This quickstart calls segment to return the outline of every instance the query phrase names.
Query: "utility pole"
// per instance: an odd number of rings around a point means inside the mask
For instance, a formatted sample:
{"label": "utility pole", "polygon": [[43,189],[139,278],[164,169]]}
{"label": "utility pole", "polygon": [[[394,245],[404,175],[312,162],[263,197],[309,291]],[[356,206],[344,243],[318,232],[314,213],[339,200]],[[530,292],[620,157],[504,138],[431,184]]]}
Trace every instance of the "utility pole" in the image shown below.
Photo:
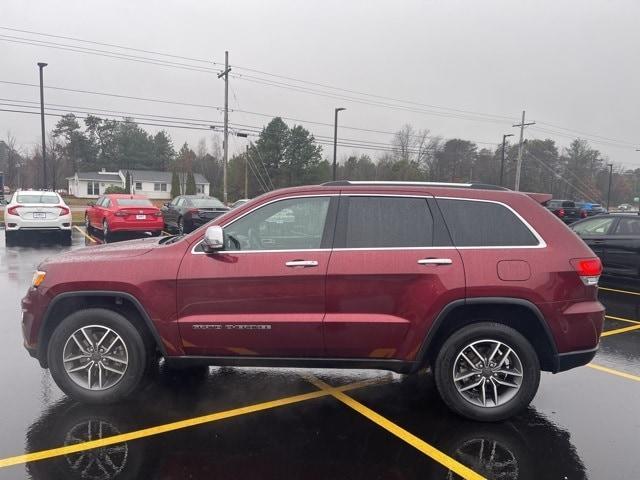
{"label": "utility pole", "polygon": [[242,197],[246,199],[249,198],[248,195],[248,173],[249,151],[249,145],[247,145],[246,148],[245,160],[244,171],[244,197]]}
{"label": "utility pole", "polygon": [[524,126],[535,125],[535,122],[525,123],[525,112],[523,109],[522,114],[522,120],[520,124],[513,125],[513,127],[520,127],[520,135],[518,155],[516,172],[515,185],[515,190],[519,192],[520,185],[520,181],[522,165],[523,146],[524,134]]}
{"label": "utility pole", "polygon": [[608,163],[609,171],[609,179],[608,183],[607,200],[607,211],[609,211],[610,207],[610,200],[612,181],[612,175],[613,165],[611,162],[609,165]]}
{"label": "utility pole", "polygon": [[499,184],[500,186],[504,186],[504,172],[505,156],[506,142],[506,138],[509,137],[513,136],[513,134],[503,134],[502,149],[502,153],[501,164],[500,173]]}
{"label": "utility pole", "polygon": [[229,67],[229,58],[228,51],[225,51],[225,70],[218,75],[218,79],[224,77],[225,83],[224,115],[223,153],[223,202],[226,206],[228,202],[227,179],[228,146],[228,95],[229,73],[231,69]]}
{"label": "utility pole", "polygon": [[40,62],[37,64],[39,68],[40,90],[40,97],[41,119],[42,150],[43,179],[43,189],[47,189],[48,184],[47,177],[46,154],[45,124],[44,105],[43,80],[43,68],[47,66],[47,63]]}
{"label": "utility pole", "polygon": [[336,180],[337,162],[337,135],[338,113],[347,109],[343,108],[335,108],[334,127],[334,132],[333,155],[333,159],[332,178],[334,182]]}

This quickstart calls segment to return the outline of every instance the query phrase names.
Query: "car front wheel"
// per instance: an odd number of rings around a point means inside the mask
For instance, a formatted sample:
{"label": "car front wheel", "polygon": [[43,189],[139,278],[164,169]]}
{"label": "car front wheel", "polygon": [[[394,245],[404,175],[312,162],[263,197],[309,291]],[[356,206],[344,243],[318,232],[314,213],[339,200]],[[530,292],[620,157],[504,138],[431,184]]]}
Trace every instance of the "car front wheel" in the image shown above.
{"label": "car front wheel", "polygon": [[52,335],[48,347],[48,363],[52,376],[59,387],[68,395],[82,402],[101,404],[117,402],[131,395],[140,383],[145,373],[149,355],[140,332],[121,314],[107,309],[91,308],[72,313],[57,326]]}
{"label": "car front wheel", "polygon": [[435,377],[437,388],[446,404],[455,412],[462,416],[479,421],[500,421],[517,414],[529,405],[538,388],[540,376],[540,367],[537,355],[530,343],[516,330],[503,324],[483,322],[466,326],[455,332],[444,343],[438,354],[435,365]]}

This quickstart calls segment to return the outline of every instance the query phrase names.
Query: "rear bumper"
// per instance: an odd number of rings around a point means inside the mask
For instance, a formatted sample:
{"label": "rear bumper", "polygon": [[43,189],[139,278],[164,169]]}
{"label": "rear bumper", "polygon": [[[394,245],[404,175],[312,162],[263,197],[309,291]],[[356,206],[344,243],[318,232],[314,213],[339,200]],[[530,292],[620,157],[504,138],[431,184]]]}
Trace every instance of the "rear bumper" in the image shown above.
{"label": "rear bumper", "polygon": [[114,221],[112,220],[109,224],[109,228],[111,232],[130,231],[160,231],[164,229],[164,221],[161,216],[158,220],[150,221],[141,221],[137,222],[125,221]]}
{"label": "rear bumper", "polygon": [[5,219],[5,229],[8,231],[30,231],[47,230],[51,231],[62,230],[71,230],[72,226],[72,221],[71,216],[64,216],[49,220],[29,220],[14,216],[7,216]]}
{"label": "rear bumper", "polygon": [[556,373],[568,370],[588,364],[595,356],[599,347],[599,345],[592,349],[563,353],[557,355],[556,358],[554,373]]}

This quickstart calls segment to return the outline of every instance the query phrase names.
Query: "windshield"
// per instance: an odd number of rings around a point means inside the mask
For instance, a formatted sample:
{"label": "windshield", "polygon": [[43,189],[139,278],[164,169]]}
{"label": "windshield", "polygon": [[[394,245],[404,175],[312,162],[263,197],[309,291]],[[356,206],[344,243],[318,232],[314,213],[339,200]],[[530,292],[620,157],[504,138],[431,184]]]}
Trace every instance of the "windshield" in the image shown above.
{"label": "windshield", "polygon": [[224,204],[216,198],[194,198],[190,199],[190,203],[195,207],[200,208],[224,208]]}
{"label": "windshield", "polygon": [[39,194],[30,194],[17,194],[17,203],[26,204],[56,204],[60,201],[58,196],[54,194],[49,193]]}
{"label": "windshield", "polygon": [[152,202],[147,199],[125,198],[123,199],[117,199],[116,202],[119,206],[125,206],[146,207],[153,207]]}

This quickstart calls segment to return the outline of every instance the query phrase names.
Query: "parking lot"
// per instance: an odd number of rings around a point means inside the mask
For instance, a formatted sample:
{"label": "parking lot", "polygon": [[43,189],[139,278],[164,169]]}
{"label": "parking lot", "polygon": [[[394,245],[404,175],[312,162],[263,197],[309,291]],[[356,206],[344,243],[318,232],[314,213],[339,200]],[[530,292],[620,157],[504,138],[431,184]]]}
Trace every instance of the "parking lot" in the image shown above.
{"label": "parking lot", "polygon": [[[526,413],[504,423],[484,424],[464,420],[449,412],[439,398],[429,371],[409,377],[381,371],[213,368],[200,375],[180,375],[159,369],[155,380],[128,404],[106,407],[82,405],[67,399],[23,348],[20,327],[20,300],[29,285],[34,270],[42,259],[68,248],[55,243],[54,239],[25,239],[20,246],[4,248],[4,231],[0,233],[0,307],[2,311],[0,360],[2,427],[0,446],[0,478],[66,479],[203,478],[363,478],[402,479],[407,478],[582,479],[640,479],[640,461],[635,453],[640,433],[640,283],[602,280],[600,296],[608,315],[599,353],[591,365],[556,375],[543,373],[538,394]],[[76,227],[71,248],[96,245],[103,240]]]}

